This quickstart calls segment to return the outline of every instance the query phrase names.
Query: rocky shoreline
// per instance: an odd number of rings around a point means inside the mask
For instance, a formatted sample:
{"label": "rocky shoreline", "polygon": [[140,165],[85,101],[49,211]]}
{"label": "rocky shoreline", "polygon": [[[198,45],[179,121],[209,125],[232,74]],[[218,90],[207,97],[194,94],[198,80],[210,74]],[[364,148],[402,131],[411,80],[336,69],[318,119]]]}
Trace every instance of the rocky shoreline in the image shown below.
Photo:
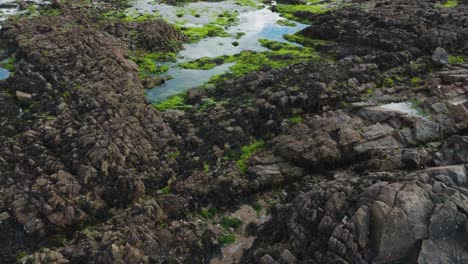
{"label": "rocky shoreline", "polygon": [[[334,55],[335,61],[312,61],[275,69],[260,71],[216,83],[213,87],[190,90],[184,98],[185,110],[158,111],[145,99],[144,80],[131,56],[132,51],[165,52],[177,50],[186,38],[180,30],[159,19],[125,21],[100,19],[102,12],[120,8],[120,2],[103,2],[99,8],[75,0],[45,7],[41,15],[7,20],[0,32],[1,45],[16,61],[13,75],[0,83],[0,219],[0,254],[2,263],[410,263],[468,263],[468,180],[467,176],[468,64],[463,58],[468,56],[468,3],[461,1],[453,8],[434,1],[350,1],[338,8],[323,13],[297,12],[296,16],[312,24],[299,34],[306,38],[327,41],[315,47],[318,52]],[[385,108],[386,103],[408,103],[417,110],[417,114]]]}

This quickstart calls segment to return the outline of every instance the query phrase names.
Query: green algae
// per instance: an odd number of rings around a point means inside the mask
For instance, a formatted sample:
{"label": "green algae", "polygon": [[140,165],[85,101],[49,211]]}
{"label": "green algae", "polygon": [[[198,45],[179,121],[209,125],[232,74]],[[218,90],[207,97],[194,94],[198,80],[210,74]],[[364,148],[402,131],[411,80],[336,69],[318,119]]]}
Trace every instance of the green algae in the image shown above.
{"label": "green algae", "polygon": [[15,57],[11,57],[1,62],[0,63],[0,67],[1,67],[11,72],[15,70],[16,59]]}
{"label": "green algae", "polygon": [[177,94],[170,97],[166,100],[158,103],[154,103],[153,106],[157,109],[161,111],[164,111],[170,109],[180,110],[184,110],[192,108],[192,106],[190,105],[185,104],[185,98],[186,94],[184,93],[182,94]]}
{"label": "green algae", "polygon": [[297,5],[289,4],[279,4],[274,7],[274,11],[275,11],[281,14],[281,16],[290,20],[294,20],[300,22],[309,22],[301,18],[294,16],[298,12],[307,12],[311,13],[318,14],[324,13],[330,10],[329,3],[320,3],[320,0],[313,0],[308,2],[308,4],[301,4]]}
{"label": "green algae", "polygon": [[165,65],[158,65],[157,61],[158,62],[167,62],[172,61],[172,62],[176,60],[176,54],[173,52],[146,52],[141,50],[137,50],[130,53],[130,59],[134,61],[139,67],[139,78],[146,78],[158,74],[166,72],[169,70],[169,67]]}
{"label": "green algae", "polygon": [[460,64],[465,62],[465,59],[461,56],[456,56],[450,55],[448,59],[448,63],[451,64]]}
{"label": "green algae", "polygon": [[[300,47],[287,43],[286,43],[264,39],[260,40],[261,45],[269,50],[264,52],[248,51],[242,51],[241,53],[233,55],[227,55],[214,58],[205,57],[200,59],[188,62],[180,63],[179,67],[186,69],[197,69],[208,70],[225,63],[236,63],[230,67],[230,72],[223,75],[242,76],[253,71],[264,70],[274,68],[280,68],[292,64],[306,61],[314,59],[320,59],[319,55],[312,48],[304,47]],[[215,82],[225,79],[217,74],[209,82]]]}
{"label": "green algae", "polygon": [[281,19],[283,20],[278,20],[276,23],[279,25],[293,27],[297,26],[295,25],[297,24],[293,22],[285,19]]}
{"label": "green algae", "polygon": [[235,0],[236,4],[240,6],[244,6],[258,8],[262,8],[262,5],[256,1],[252,0]]}
{"label": "green algae", "polygon": [[235,235],[222,235],[219,239],[219,243],[223,245],[227,245],[230,244],[235,243],[236,239]]}
{"label": "green algae", "polygon": [[200,27],[189,27],[177,25],[175,26],[180,30],[181,30],[188,39],[189,42],[196,42],[202,39],[209,37],[227,37],[231,36],[225,31],[225,29],[217,25],[212,24],[208,24]]}
{"label": "green algae", "polygon": [[323,45],[328,43],[328,41],[324,40],[314,39],[306,37],[303,35],[299,33],[295,33],[297,34],[287,34],[283,36],[283,38],[291,42],[297,43],[307,47],[315,47],[319,45]]}
{"label": "green algae", "polygon": [[439,6],[447,8],[452,8],[457,7],[459,3],[458,4],[458,0],[449,0],[445,1],[443,4],[439,4]]}
{"label": "green algae", "polygon": [[422,81],[423,80],[419,77],[413,77],[412,79],[411,77],[410,83],[414,86],[415,86],[419,85]]}
{"label": "green algae", "polygon": [[241,148],[241,153],[240,157],[236,162],[236,164],[239,169],[242,173],[246,173],[248,168],[248,160],[258,151],[264,147],[264,141],[260,140],[255,140],[254,142],[249,145],[245,146]]}
{"label": "green algae", "polygon": [[217,16],[214,22],[210,23],[213,24],[223,26],[230,26],[238,22],[239,20],[239,13],[236,9],[235,11],[225,11],[217,15]]}
{"label": "green algae", "polygon": [[294,117],[290,117],[288,120],[292,123],[297,124],[297,123],[301,123],[303,122],[303,118],[299,116],[292,116]]}

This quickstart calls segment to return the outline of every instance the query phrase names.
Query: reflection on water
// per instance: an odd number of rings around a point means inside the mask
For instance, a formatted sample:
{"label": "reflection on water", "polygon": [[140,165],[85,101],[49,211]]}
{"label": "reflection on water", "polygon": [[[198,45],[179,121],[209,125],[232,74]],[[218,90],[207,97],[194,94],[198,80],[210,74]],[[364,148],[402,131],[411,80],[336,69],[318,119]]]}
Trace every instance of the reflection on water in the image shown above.
{"label": "reflection on water", "polygon": [[10,74],[11,73],[7,70],[2,68],[0,68],[0,80],[3,80],[8,78]]}
{"label": "reflection on water", "polygon": [[[268,7],[260,10],[248,8],[240,12],[239,17],[239,23],[226,29],[226,32],[234,36],[239,32],[246,33],[238,39],[234,37],[213,37],[204,39],[196,43],[185,44],[183,50],[179,52],[178,59],[176,63],[167,64],[172,68],[165,74],[174,77],[163,85],[156,87],[148,92],[148,100],[155,102],[163,101],[169,96],[176,94],[201,85],[206,82],[213,76],[227,71],[232,64],[227,64],[219,66],[211,70],[191,70],[178,68],[176,65],[181,62],[190,61],[204,57],[213,57],[237,54],[244,50],[264,51],[268,50],[260,45],[259,39],[266,39],[291,43],[282,37],[286,34],[293,34],[305,28],[307,25],[298,23],[294,26],[285,26],[277,24],[277,21],[283,19],[276,13],[272,12]],[[160,13],[165,17],[171,17],[167,10],[169,8],[164,4],[162,9],[154,8],[165,11]],[[225,2],[219,3],[208,3],[211,7],[215,4],[225,7],[230,5]],[[237,47],[231,44],[236,41],[240,44]],[[208,4],[201,2],[191,4],[203,5]],[[196,21],[190,20],[189,23],[193,23]]]}
{"label": "reflection on water", "polygon": [[165,82],[166,83],[147,92],[147,97],[150,101],[155,102],[159,102],[164,100],[168,97],[172,95],[180,93],[188,90],[188,89],[200,86],[208,81],[212,76],[226,72],[234,63],[228,63],[216,67],[212,69],[208,70],[194,70],[184,69],[176,67],[172,67],[165,75],[173,76],[174,78]]}

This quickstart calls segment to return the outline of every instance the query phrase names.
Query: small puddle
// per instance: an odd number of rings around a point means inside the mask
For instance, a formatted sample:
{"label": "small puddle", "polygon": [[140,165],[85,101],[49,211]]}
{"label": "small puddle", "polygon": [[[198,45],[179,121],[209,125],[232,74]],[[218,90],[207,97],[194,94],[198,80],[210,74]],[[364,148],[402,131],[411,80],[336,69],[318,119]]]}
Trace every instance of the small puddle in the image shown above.
{"label": "small puddle", "polygon": [[[192,61],[204,57],[212,58],[224,55],[231,55],[238,54],[245,50],[256,51],[265,51],[269,50],[260,44],[259,39],[265,39],[299,45],[288,41],[282,37],[286,34],[293,34],[309,26],[294,21],[294,26],[279,25],[276,21],[285,20],[278,13],[274,13],[267,7],[256,9],[252,7],[239,6],[232,1],[216,2],[202,2],[190,3],[182,7],[175,7],[162,4],[152,4],[148,1],[138,0],[130,10],[130,14],[137,11],[141,14],[152,12],[160,15],[165,19],[173,23],[183,23],[187,26],[200,26],[213,22],[217,14],[226,11],[239,11],[238,23],[225,28],[226,32],[233,37],[212,37],[203,39],[196,43],[186,43],[178,54],[177,62],[164,64],[170,67],[169,71],[157,76],[170,76],[174,78],[161,85],[147,91],[147,98],[153,102],[163,101],[172,95],[180,93],[201,85],[207,82],[215,75],[227,72],[234,63],[224,64],[209,70],[180,69],[177,65],[182,62]],[[183,17],[177,17],[181,10],[185,11]],[[235,37],[239,32],[244,34],[240,38]],[[234,46],[232,42],[238,42],[238,46]]]}
{"label": "small puddle", "polygon": [[163,101],[172,95],[184,92],[191,88],[197,87],[202,85],[208,81],[213,76],[219,74],[225,73],[235,63],[228,63],[216,67],[212,69],[208,70],[198,70],[184,69],[174,66],[171,67],[168,72],[159,76],[172,76],[174,79],[167,80],[164,84],[153,89],[147,91],[147,98],[153,102],[158,102]]}
{"label": "small puddle", "polygon": [[422,114],[422,110],[413,103],[409,102],[401,102],[399,103],[391,103],[378,106],[381,108],[393,111],[396,111],[404,113],[411,115],[422,117],[426,117]]}
{"label": "small puddle", "polygon": [[10,75],[10,71],[6,70],[8,69],[0,68],[0,80],[4,80],[8,78]]}

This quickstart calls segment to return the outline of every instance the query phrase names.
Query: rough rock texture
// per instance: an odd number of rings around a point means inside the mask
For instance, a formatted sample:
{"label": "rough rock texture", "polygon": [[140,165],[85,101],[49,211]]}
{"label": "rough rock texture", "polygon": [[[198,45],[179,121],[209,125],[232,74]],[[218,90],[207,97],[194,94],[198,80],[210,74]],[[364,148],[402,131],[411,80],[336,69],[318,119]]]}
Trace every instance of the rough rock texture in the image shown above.
{"label": "rough rock texture", "polygon": [[[169,110],[161,114],[146,101],[137,66],[127,58],[129,49],[172,50],[184,37],[172,27],[159,20],[127,23],[97,22],[86,8],[62,3],[62,14],[8,22],[1,30],[2,43],[17,60],[15,75],[0,84],[0,235],[0,254],[6,263],[12,263],[19,254],[25,263],[208,263],[221,254],[221,236],[238,232],[234,227],[223,228],[202,209],[218,207],[228,211],[258,198],[268,199],[275,191],[282,199],[269,205],[271,220],[246,227],[255,239],[240,263],[466,263],[468,259],[468,180],[467,176],[468,140],[468,64],[433,64],[433,53],[439,46],[449,53],[466,56],[468,49],[468,7],[463,3],[453,8],[443,8],[430,1],[353,1],[347,6],[321,15],[301,14],[315,24],[301,32],[306,36],[332,41],[319,45],[317,50],[334,54],[337,62],[309,62],[269,71],[257,72],[203,89],[190,90],[185,100],[192,108],[185,111]],[[393,102],[411,103],[417,111],[390,109],[384,105]],[[246,156],[242,147],[255,142],[261,147]]]}

